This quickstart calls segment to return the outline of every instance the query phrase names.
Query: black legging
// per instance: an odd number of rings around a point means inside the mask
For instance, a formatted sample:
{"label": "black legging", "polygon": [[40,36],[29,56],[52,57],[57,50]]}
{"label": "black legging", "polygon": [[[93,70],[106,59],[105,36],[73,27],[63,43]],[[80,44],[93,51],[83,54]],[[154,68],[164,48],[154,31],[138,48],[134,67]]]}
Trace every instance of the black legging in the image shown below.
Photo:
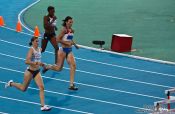
{"label": "black legging", "polygon": [[43,38],[41,44],[42,52],[45,52],[45,50],[47,46],[48,41],[50,41],[50,42],[54,48],[55,50],[55,65],[57,62],[57,53],[59,49],[58,46],[58,44],[57,44],[55,36],[52,37],[48,39],[44,38],[44,40]]}

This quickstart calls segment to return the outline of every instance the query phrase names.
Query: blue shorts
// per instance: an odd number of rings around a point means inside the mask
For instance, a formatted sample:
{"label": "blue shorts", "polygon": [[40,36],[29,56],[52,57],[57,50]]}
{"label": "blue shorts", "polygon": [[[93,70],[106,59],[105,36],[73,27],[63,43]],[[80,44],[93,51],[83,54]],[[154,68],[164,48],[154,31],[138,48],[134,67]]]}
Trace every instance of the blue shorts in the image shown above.
{"label": "blue shorts", "polygon": [[72,48],[64,48],[62,47],[63,52],[66,53],[66,58],[71,51],[72,53]]}

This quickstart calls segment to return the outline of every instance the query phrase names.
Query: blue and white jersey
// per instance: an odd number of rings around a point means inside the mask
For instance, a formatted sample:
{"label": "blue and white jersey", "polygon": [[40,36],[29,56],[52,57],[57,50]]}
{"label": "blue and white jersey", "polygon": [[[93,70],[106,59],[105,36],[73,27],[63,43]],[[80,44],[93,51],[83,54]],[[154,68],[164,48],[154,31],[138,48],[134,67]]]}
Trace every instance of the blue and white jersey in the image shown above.
{"label": "blue and white jersey", "polygon": [[67,31],[63,37],[63,41],[72,41],[73,39],[73,35],[74,35],[72,31],[68,31],[67,29]]}
{"label": "blue and white jersey", "polygon": [[35,50],[32,46],[31,48],[33,49],[33,53],[31,59],[32,62],[41,62],[41,51],[39,47],[38,50],[39,51]]}

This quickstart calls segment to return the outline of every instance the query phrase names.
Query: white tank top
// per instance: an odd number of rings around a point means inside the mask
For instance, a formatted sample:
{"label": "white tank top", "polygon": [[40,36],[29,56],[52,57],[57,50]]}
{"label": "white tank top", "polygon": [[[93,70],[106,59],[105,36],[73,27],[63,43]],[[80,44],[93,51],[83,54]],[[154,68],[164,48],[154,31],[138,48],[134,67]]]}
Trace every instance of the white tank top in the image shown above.
{"label": "white tank top", "polygon": [[73,34],[71,30],[71,32],[67,31],[63,37],[63,41],[72,41],[73,39],[73,35],[75,34]]}
{"label": "white tank top", "polygon": [[31,47],[33,50],[33,52],[31,60],[33,62],[41,62],[41,51],[39,47],[37,52],[33,47]]}
{"label": "white tank top", "polygon": [[[52,26],[56,26],[57,20],[53,20],[55,21],[52,23]],[[48,23],[51,23],[53,19],[54,18],[49,17],[50,22]]]}

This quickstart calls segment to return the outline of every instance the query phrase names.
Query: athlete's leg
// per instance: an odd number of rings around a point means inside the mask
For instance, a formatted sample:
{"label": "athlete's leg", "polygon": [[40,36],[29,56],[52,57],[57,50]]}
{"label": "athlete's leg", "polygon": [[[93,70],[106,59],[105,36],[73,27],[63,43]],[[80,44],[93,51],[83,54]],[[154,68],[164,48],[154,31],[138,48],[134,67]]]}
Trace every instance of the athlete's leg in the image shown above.
{"label": "athlete's leg", "polygon": [[55,65],[57,63],[58,57],[58,51],[59,49],[58,44],[56,40],[56,37],[55,36],[51,38],[50,41],[55,50]]}
{"label": "athlete's leg", "polygon": [[73,90],[77,90],[79,89],[75,87],[74,83],[74,79],[76,67],[76,64],[74,56],[72,52],[70,52],[67,57],[67,61],[70,67],[70,88],[69,89]]}
{"label": "athlete's leg", "polygon": [[[18,89],[22,91],[26,91],[29,85],[31,80],[32,80],[32,74],[28,71],[26,70],[24,74],[24,80],[22,84],[13,82],[9,83],[9,86],[12,86],[17,88]],[[8,84],[8,83],[7,82],[7,84]]]}
{"label": "athlete's leg", "polygon": [[41,106],[42,106],[46,105],[44,103],[44,86],[42,78],[40,73],[38,73],[35,77],[34,79],[38,87],[40,92],[39,92],[41,104]]}
{"label": "athlete's leg", "polygon": [[43,40],[42,38],[41,44],[42,52],[45,52],[45,50],[47,46],[48,41],[45,37]]}

